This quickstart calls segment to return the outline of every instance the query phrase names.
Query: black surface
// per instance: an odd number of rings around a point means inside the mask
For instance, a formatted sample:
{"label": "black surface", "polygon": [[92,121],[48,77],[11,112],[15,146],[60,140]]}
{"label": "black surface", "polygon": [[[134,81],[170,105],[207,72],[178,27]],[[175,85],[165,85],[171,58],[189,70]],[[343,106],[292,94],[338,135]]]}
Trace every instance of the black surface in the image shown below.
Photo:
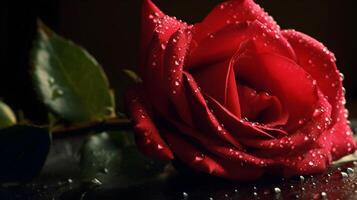
{"label": "black surface", "polygon": [[[101,184],[93,180],[94,183],[83,183],[80,179],[79,157],[78,152],[82,142],[85,137],[81,136],[68,139],[59,139],[54,141],[52,148],[47,160],[44,168],[39,176],[30,183],[21,185],[6,185],[0,187],[0,199],[10,200],[15,199],[53,200],[90,199],[147,199],[151,200],[170,199],[214,199],[218,200],[235,199],[357,199],[357,162],[352,160],[333,165],[326,173],[317,175],[284,179],[272,177],[265,177],[257,181],[245,182],[237,182],[227,181],[220,179],[195,176],[187,176],[176,173],[172,167],[167,167],[166,173],[157,179],[137,184],[130,184],[118,181],[115,173],[102,174],[98,176],[98,180],[103,182]],[[101,179],[108,175],[110,179]],[[274,190],[281,190],[280,194]]]}

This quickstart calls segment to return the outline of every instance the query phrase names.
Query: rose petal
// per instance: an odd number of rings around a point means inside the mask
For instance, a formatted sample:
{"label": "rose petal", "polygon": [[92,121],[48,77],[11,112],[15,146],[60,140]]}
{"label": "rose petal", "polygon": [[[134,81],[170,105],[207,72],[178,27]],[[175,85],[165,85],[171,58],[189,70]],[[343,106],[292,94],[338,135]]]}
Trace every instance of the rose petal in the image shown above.
{"label": "rose petal", "polygon": [[341,105],[339,115],[336,120],[336,124],[329,130],[320,136],[319,141],[320,146],[322,146],[326,149],[331,152],[333,160],[336,160],[348,154],[349,154],[353,153],[356,149],[356,143],[352,132],[350,127],[347,122],[346,114],[347,110],[345,110],[344,106]]}
{"label": "rose petal", "polygon": [[301,67],[311,75],[314,80],[316,80],[318,86],[321,90],[328,98],[328,100],[333,107],[332,114],[332,118],[335,122],[339,110],[335,108],[344,97],[342,90],[342,82],[339,71],[337,69],[335,62],[335,58],[333,54],[325,47],[319,42],[309,36],[299,32],[292,30],[284,30],[282,33],[284,37],[288,40],[291,45],[296,53],[298,62]]}
{"label": "rose petal", "polygon": [[164,60],[164,81],[168,84],[163,84],[162,83],[163,87],[167,87],[166,91],[167,95],[173,104],[176,111],[182,120],[188,124],[193,124],[191,110],[187,103],[183,85],[182,84],[182,72],[185,61],[186,54],[191,40],[191,33],[190,28],[183,28],[175,32],[171,37],[167,45]]}
{"label": "rose petal", "polygon": [[238,77],[238,81],[243,83],[259,91],[264,91],[279,98],[289,113],[289,119],[287,123],[284,127],[284,130],[290,131],[297,127],[299,119],[310,119],[316,107],[318,99],[317,90],[313,81],[305,71],[292,60],[277,54],[260,52],[261,49],[257,47],[258,45],[253,41],[249,41],[243,44],[236,55],[236,69]]}
{"label": "rose petal", "polygon": [[147,58],[145,66],[141,68],[141,76],[145,84],[144,86],[148,95],[155,109],[159,113],[164,116],[168,116],[170,111],[169,106],[168,98],[166,96],[166,87],[161,83],[166,82],[166,77],[164,77],[164,57],[166,50],[166,46],[168,42],[171,37],[178,29],[187,27],[182,23],[177,21],[176,19],[165,16],[156,20],[158,20],[158,24],[156,28],[148,49]]}
{"label": "rose petal", "polygon": [[214,33],[218,30],[233,23],[237,23],[256,20],[267,26],[268,28],[278,32],[280,29],[274,20],[258,5],[252,0],[231,0],[220,4],[210,12],[208,16],[200,23],[196,24],[195,26],[197,30],[193,40],[200,42],[204,38],[211,33]]}
{"label": "rose petal", "polygon": [[189,106],[192,110],[192,118],[201,120],[194,120],[194,127],[200,130],[200,131],[207,132],[207,134],[213,134],[226,141],[238,148],[240,147],[239,141],[235,138],[230,135],[231,134],[226,134],[226,130],[221,125],[209,109],[205,100],[200,91],[200,89],[192,76],[186,72],[184,72],[183,77],[185,89],[187,100]]}
{"label": "rose petal", "polygon": [[259,178],[264,173],[263,169],[255,166],[245,165],[240,162],[235,161],[231,161],[227,159],[220,158],[216,156],[209,154],[198,147],[187,141],[179,135],[166,131],[165,134],[170,145],[178,158],[187,165],[196,170],[208,173],[213,175],[223,177],[232,180],[253,180]]}
{"label": "rose petal", "polygon": [[[272,52],[283,55],[295,61],[295,55],[293,49],[289,45],[285,38],[281,36],[280,32],[276,32],[265,25],[258,21],[253,21],[251,22],[245,22],[229,25],[212,33],[201,41],[198,41],[194,38],[192,43],[187,65],[186,67],[190,69],[195,68],[202,67],[206,64],[221,62],[232,57],[239,47],[242,42],[251,39],[255,41],[259,44],[260,48],[272,53]],[[195,31],[193,36],[197,35],[197,28],[195,25]]]}
{"label": "rose petal", "polygon": [[261,167],[265,167],[274,163],[272,159],[260,158],[245,152],[246,150],[242,147],[238,148],[228,144],[219,138],[215,137],[211,137],[199,131],[195,130],[190,127],[178,122],[172,121],[171,122],[177,129],[181,133],[190,138],[190,140],[195,141],[195,144],[199,144],[201,148],[205,151],[220,157],[224,159],[228,158],[233,161],[238,161],[243,162],[247,164]]}
{"label": "rose petal", "polygon": [[208,95],[205,95],[206,98],[210,107],[213,111],[215,115],[228,131],[231,134],[239,138],[239,141],[246,139],[254,139],[252,140],[280,137],[287,134],[285,131],[250,122],[239,119],[235,116],[218,102],[213,98]]}
{"label": "rose petal", "polygon": [[141,149],[141,151],[151,157],[163,160],[170,160],[174,158],[172,153],[170,149],[162,139],[155,125],[152,120],[147,108],[143,103],[145,98],[142,93],[143,88],[141,86],[137,86],[127,91],[126,99],[127,97],[127,103],[129,110],[129,114],[130,114],[134,124],[134,128],[137,146]]}
{"label": "rose petal", "polygon": [[241,102],[242,116],[246,117],[252,121],[261,123],[267,126],[273,127],[279,125],[283,125],[287,122],[288,118],[288,114],[277,97],[270,95],[264,92],[257,93],[256,91],[246,86],[240,85],[238,87],[240,102]]}
{"label": "rose petal", "polygon": [[311,119],[305,122],[301,121],[300,126],[296,131],[289,134],[288,136],[275,139],[265,140],[255,140],[247,138],[242,138],[240,141],[242,144],[255,149],[254,154],[260,157],[270,157],[286,155],[293,155],[300,154],[305,151],[311,149],[312,145],[318,144],[317,141],[321,136],[331,125],[331,121],[329,121],[331,113],[331,107],[330,105],[322,93],[319,91],[318,93],[319,99],[317,107],[319,112],[315,112]]}
{"label": "rose petal", "polygon": [[241,117],[240,105],[237,91],[237,84],[235,79],[235,75],[233,67],[229,60],[221,63],[214,64],[208,67],[197,71],[192,74],[198,84],[202,89],[202,91],[206,93],[215,99],[219,102],[230,111],[239,118]]}
{"label": "rose petal", "polygon": [[145,62],[146,56],[146,51],[149,45],[153,35],[154,31],[157,26],[157,20],[165,16],[165,14],[158,8],[153,4],[151,0],[144,0],[143,4],[142,5],[142,9],[141,14],[142,12],[141,21],[141,46],[140,51],[141,51],[140,55],[141,59],[141,64],[142,66]]}

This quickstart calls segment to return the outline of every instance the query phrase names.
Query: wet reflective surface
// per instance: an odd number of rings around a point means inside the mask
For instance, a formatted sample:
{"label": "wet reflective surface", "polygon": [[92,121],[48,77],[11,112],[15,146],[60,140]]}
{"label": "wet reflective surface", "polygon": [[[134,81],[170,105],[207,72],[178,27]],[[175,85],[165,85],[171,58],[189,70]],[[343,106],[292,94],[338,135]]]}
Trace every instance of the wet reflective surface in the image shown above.
{"label": "wet reflective surface", "polygon": [[[40,200],[51,199],[61,199],[65,200],[76,199],[148,199],[156,200],[165,199],[205,199],[209,200],[244,199],[357,199],[357,163],[355,160],[355,156],[331,167],[327,173],[310,176],[300,176],[289,179],[285,179],[270,177],[265,177],[259,181],[251,182],[234,182],[200,176],[193,176],[178,174],[171,166],[167,166],[165,173],[154,179],[144,181],[136,184],[120,181],[116,181],[116,174],[104,171],[102,176],[85,183],[79,179],[79,158],[78,153],[83,137],[77,137],[69,139],[61,139],[54,142],[48,159],[42,172],[32,183],[20,185],[4,185],[0,187],[0,199],[36,199]],[[108,176],[110,179],[102,179],[103,176]]]}

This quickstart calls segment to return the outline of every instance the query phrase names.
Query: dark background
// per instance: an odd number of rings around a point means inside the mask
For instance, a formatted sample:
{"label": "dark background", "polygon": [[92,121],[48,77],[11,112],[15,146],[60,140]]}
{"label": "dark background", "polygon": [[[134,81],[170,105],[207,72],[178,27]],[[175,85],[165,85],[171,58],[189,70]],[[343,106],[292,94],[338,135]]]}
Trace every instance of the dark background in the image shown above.
{"label": "dark background", "polygon": [[[28,55],[35,33],[36,18],[39,17],[53,29],[62,35],[85,47],[103,66],[110,80],[112,87],[118,90],[121,80],[117,76],[122,68],[137,68],[138,61],[137,56],[138,48],[140,9],[141,0],[55,0],[9,1],[0,2],[0,97],[16,110],[22,109],[26,117],[38,122],[43,121],[46,116],[40,114],[44,109],[36,98],[30,82],[29,69],[29,60]],[[293,28],[310,35],[322,42],[336,55],[338,67],[345,75],[344,83],[347,90],[348,105],[352,117],[357,117],[356,103],[357,95],[356,65],[357,60],[355,56],[357,41],[355,10],[355,0],[346,0],[342,1],[330,0],[255,0],[271,14],[282,28]],[[191,23],[198,22],[221,0],[154,0],[167,14],[172,15]]]}

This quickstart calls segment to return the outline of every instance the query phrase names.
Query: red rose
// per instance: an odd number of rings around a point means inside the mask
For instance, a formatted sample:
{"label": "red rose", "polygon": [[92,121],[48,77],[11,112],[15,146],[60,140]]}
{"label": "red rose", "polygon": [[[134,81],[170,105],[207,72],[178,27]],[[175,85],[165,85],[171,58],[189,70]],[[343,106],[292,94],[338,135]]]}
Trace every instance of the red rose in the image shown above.
{"label": "red rose", "polygon": [[155,158],[164,159],[177,159],[193,169],[229,179],[242,180],[255,179],[267,173],[289,176],[323,172],[332,161],[355,151],[356,147],[348,122],[341,76],[336,67],[334,55],[315,39],[294,30],[282,30],[268,14],[251,0],[233,0],[220,4],[201,22],[194,25],[189,25],[160,11],[150,0],[146,0],[143,6],[142,16],[141,76],[144,82],[128,92],[128,102],[130,114],[135,124],[137,144],[144,153]]}

